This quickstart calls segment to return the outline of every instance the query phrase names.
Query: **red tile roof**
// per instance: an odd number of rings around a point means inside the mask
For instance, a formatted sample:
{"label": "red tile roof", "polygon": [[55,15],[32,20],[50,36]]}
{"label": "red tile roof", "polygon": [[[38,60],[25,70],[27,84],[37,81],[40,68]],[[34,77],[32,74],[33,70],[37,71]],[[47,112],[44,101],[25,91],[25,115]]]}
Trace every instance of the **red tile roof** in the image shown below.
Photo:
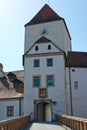
{"label": "red tile roof", "polygon": [[42,23],[47,22],[58,20],[64,19],[62,18],[57,14],[55,14],[57,13],[53,11],[52,8],[51,8],[46,4],[45,3],[44,7],[41,8],[41,9],[30,22],[29,22],[24,26],[30,25]]}
{"label": "red tile roof", "polygon": [[23,93],[15,92],[17,91],[13,88],[9,89],[3,88],[4,89],[0,89],[0,100],[7,99],[11,99],[20,98],[24,96]]}
{"label": "red tile roof", "polygon": [[29,25],[39,24],[42,23],[54,21],[61,20],[63,20],[65,26],[70,39],[71,39],[70,33],[69,32],[65,21],[64,18],[60,17],[53,9],[46,4],[45,4],[37,14],[33,17],[31,21],[29,21],[26,25],[25,23],[25,27]]}
{"label": "red tile roof", "polygon": [[66,66],[69,67],[69,66],[72,67],[84,67],[82,68],[87,67],[87,52],[68,52],[67,61]]}

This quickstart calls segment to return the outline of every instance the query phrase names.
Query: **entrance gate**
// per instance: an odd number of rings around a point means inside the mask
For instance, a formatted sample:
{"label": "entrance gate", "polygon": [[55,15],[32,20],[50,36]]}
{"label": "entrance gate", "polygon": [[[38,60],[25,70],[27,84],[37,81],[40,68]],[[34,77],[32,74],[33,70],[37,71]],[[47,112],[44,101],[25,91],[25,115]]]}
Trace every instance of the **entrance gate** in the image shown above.
{"label": "entrance gate", "polygon": [[35,120],[38,121],[42,121],[40,122],[45,121],[51,121],[52,120],[51,109],[51,104],[48,100],[47,102],[45,101],[40,102],[42,101],[35,101],[35,106],[34,107],[35,111],[34,109],[35,113],[34,116],[35,114]]}

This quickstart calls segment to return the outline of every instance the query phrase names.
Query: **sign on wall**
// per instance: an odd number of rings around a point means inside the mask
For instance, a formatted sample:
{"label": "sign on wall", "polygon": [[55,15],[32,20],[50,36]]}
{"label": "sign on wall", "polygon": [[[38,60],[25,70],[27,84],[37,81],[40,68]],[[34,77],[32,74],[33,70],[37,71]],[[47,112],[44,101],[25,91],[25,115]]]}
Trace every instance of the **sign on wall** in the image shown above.
{"label": "sign on wall", "polygon": [[47,96],[46,92],[46,88],[40,88],[39,91],[39,97],[42,98],[46,98]]}

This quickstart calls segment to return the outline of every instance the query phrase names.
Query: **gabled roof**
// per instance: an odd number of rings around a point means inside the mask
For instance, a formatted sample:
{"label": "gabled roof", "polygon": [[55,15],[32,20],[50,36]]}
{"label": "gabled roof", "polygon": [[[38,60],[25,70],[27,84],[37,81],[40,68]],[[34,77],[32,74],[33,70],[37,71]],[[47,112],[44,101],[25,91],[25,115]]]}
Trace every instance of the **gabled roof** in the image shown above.
{"label": "gabled roof", "polygon": [[70,32],[69,34],[69,32],[65,21],[64,18],[60,17],[51,7],[46,4],[45,4],[37,14],[33,17],[31,21],[29,21],[26,25],[25,23],[25,27],[31,25],[33,25],[42,23],[55,21],[59,20],[63,20],[65,26],[68,34],[71,40]]}
{"label": "gabled roof", "polygon": [[56,12],[51,9],[53,8],[50,8],[46,3],[41,9],[30,22],[29,22],[24,26],[37,24],[47,22],[58,20],[64,19],[62,18],[57,14],[56,13]]}
{"label": "gabled roof", "polygon": [[24,55],[25,55],[34,47],[36,43],[47,43],[51,42],[54,46],[62,52],[65,52],[60,48],[53,42],[49,39],[44,36],[42,36],[42,37],[37,40],[37,41],[32,44],[31,48],[30,48],[26,51]]}
{"label": "gabled roof", "polygon": [[69,67],[84,67],[82,68],[87,67],[87,52],[68,52],[67,61],[66,66]]}
{"label": "gabled roof", "polygon": [[52,42],[52,41],[47,38],[43,36],[34,43],[41,43]]}

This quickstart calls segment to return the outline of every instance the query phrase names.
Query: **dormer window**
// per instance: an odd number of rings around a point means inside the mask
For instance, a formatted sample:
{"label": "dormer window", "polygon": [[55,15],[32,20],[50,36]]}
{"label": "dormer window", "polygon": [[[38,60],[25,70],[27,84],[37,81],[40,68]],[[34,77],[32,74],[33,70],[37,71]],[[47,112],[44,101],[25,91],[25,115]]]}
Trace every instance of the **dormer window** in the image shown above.
{"label": "dormer window", "polygon": [[48,45],[48,50],[52,49],[51,48],[51,45]]}
{"label": "dormer window", "polygon": [[35,46],[35,51],[38,51],[39,49],[39,47],[37,46]]}

